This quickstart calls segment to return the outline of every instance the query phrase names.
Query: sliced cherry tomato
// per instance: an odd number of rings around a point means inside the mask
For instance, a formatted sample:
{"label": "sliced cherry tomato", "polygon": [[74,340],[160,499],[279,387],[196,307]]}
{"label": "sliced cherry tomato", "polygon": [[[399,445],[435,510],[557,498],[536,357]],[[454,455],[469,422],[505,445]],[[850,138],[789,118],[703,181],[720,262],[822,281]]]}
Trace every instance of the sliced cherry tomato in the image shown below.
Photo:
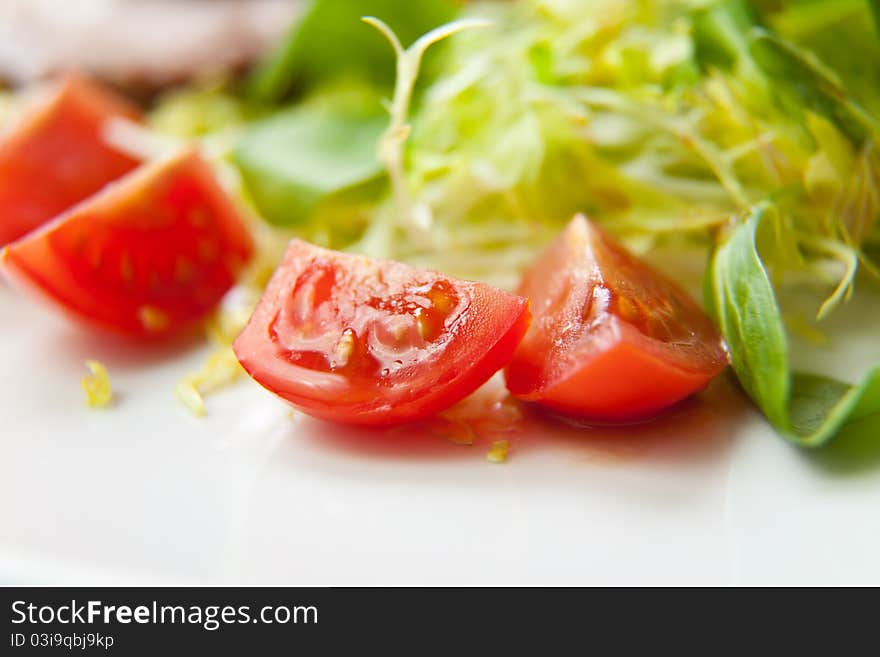
{"label": "sliced cherry tomato", "polygon": [[0,246],[21,237],[137,166],[139,161],[104,142],[103,133],[110,119],[120,117],[136,120],[140,117],[137,109],[118,97],[81,77],[71,75],[56,86],[51,94],[18,121],[9,126],[0,143]]}
{"label": "sliced cherry tomato", "polygon": [[476,389],[507,362],[528,326],[528,300],[479,283],[459,280],[403,264],[325,250],[294,239],[249,322],[233,346],[240,362],[257,382],[308,414],[345,423],[385,426],[423,418],[452,405]]}
{"label": "sliced cherry tomato", "polygon": [[600,422],[632,421],[649,417],[704,388],[726,366],[727,358],[723,343],[710,319],[684,290],[632,254],[583,216],[577,216],[525,276],[518,292],[530,298],[534,315],[533,324],[506,370],[507,387],[518,398],[535,402],[562,413]]}
{"label": "sliced cherry tomato", "polygon": [[146,165],[114,183],[27,236],[3,249],[2,267],[10,277],[35,287],[74,315],[105,328],[138,336],[164,336],[178,331],[204,317],[233,284],[238,270],[252,255],[252,240],[232,203],[219,186],[209,166],[193,151],[185,151],[172,158]]}

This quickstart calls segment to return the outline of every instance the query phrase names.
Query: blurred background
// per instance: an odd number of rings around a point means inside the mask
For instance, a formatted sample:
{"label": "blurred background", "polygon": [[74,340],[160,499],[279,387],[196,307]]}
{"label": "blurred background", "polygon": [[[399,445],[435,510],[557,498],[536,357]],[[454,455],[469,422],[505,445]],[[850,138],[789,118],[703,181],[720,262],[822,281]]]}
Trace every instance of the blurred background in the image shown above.
{"label": "blurred background", "polygon": [[301,0],[1,0],[0,5],[0,79],[7,85],[17,85],[50,76],[62,70],[73,68],[93,74],[135,93],[148,93],[161,87],[195,78],[221,77],[246,67],[281,38],[300,11]]}

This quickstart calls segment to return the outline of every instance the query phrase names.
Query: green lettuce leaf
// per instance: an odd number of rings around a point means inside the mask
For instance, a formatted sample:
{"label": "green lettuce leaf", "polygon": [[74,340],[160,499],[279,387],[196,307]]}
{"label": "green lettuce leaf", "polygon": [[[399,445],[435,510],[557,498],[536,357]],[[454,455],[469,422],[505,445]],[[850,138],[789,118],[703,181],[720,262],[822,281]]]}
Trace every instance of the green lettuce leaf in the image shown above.
{"label": "green lettuce leaf", "polygon": [[880,67],[866,64],[880,60],[880,34],[877,21],[880,16],[880,2],[873,0],[762,0],[757,3],[762,21],[778,36],[813,54],[838,77],[847,91],[876,116],[880,113]]}
{"label": "green lettuce leaf", "polygon": [[346,94],[331,92],[318,94],[310,100],[252,125],[241,138],[234,155],[246,189],[260,212],[267,220],[278,225],[292,225],[305,223],[324,201],[343,194],[355,199],[370,195],[376,188],[375,182],[383,177],[383,168],[377,156],[377,145],[387,123],[387,117],[376,96],[366,94],[353,98]]}
{"label": "green lettuce leaf", "polygon": [[711,266],[712,297],[711,305],[728,346],[733,367],[743,388],[770,421],[779,428],[788,428],[788,403],[790,383],[788,372],[788,349],[784,328],[772,285],[758,254],[756,244],[756,230],[767,209],[763,205],[742,225],[735,229],[726,243],[716,253]]}
{"label": "green lettuce leaf", "polygon": [[359,20],[364,15],[377,16],[387,21],[403,43],[407,45],[432,28],[452,20],[457,12],[457,5],[449,0],[411,0],[405,3],[394,0],[312,0],[287,38],[252,74],[246,84],[249,97],[265,102],[279,102],[295,91],[304,91],[341,77],[365,80],[387,90],[393,86],[395,65],[393,54],[379,34]]}
{"label": "green lettuce leaf", "polygon": [[856,145],[860,145],[868,136],[880,134],[880,124],[851,97],[837,79],[809,52],[800,50],[793,44],[777,37],[762,29],[754,29],[751,37],[750,50],[756,62],[773,83],[779,97],[792,111],[803,107],[824,116],[836,124]]}
{"label": "green lettuce leaf", "polygon": [[820,375],[797,373],[793,374],[792,397],[790,407],[790,418],[793,432],[800,442],[809,446],[817,446],[828,442],[844,425],[871,417],[880,430],[880,367],[875,367],[856,385],[851,385]]}
{"label": "green lettuce leaf", "polygon": [[713,67],[725,70],[731,70],[750,60],[748,40],[748,33],[755,23],[755,17],[747,0],[725,0],[695,9],[693,17],[693,36],[696,61],[704,71]]}
{"label": "green lettuce leaf", "polygon": [[744,390],[779,432],[796,444],[807,447],[818,447],[828,442],[848,423],[867,419],[880,425],[880,366],[874,368],[854,386],[818,374],[790,373],[787,341],[782,317],[772,284],[757,249],[757,231],[769,209],[766,204],[755,207],[745,222],[735,227],[730,236],[717,250],[711,264],[708,305],[714,313],[728,346],[734,370]]}

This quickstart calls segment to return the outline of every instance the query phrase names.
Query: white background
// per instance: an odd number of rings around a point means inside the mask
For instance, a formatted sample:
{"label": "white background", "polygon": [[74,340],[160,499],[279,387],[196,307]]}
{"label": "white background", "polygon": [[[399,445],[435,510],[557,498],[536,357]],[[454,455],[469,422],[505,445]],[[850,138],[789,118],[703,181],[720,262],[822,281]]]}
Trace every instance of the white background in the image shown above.
{"label": "white background", "polygon": [[[850,442],[816,456],[781,441],[726,381],[664,420],[640,427],[583,431],[535,419],[525,434],[514,438],[508,462],[498,465],[486,462],[487,441],[468,447],[416,432],[385,436],[338,428],[297,415],[249,380],[208,398],[209,417],[192,418],[171,395],[176,379],[200,365],[201,347],[144,348],[90,334],[0,287],[0,581],[24,583],[493,584],[581,584],[880,583],[880,446]],[[853,334],[849,356],[820,350],[818,358],[851,379],[880,358],[880,313],[875,299],[834,320]],[[119,400],[113,410],[89,411],[79,386],[85,358],[98,358],[108,365]]]}

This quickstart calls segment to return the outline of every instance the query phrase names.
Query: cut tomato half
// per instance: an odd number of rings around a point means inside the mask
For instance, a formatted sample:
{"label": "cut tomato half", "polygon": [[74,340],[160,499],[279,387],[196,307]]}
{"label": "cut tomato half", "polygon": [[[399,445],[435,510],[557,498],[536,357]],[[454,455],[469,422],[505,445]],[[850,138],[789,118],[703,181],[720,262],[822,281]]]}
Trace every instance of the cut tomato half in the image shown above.
{"label": "cut tomato half", "polygon": [[310,415],[345,423],[384,426],[420,419],[444,409],[473,392],[508,361],[529,324],[528,300],[480,283],[464,281],[399,263],[330,251],[294,239],[246,327],[233,346],[242,365],[258,383]]}
{"label": "cut tomato half", "polygon": [[0,142],[0,246],[19,238],[138,166],[139,161],[106,142],[103,135],[109,121],[114,118],[139,120],[140,114],[136,108],[114,94],[79,76],[69,76],[54,87],[52,91],[18,121],[9,126]]}
{"label": "cut tomato half", "polygon": [[238,271],[252,254],[252,239],[232,203],[216,182],[211,168],[192,150],[141,167],[3,250],[2,267],[9,277],[41,292],[75,316],[106,329],[138,336],[160,337],[175,333],[204,317],[234,283]]}
{"label": "cut tomato half", "polygon": [[534,322],[505,371],[508,389],[518,398],[538,403],[563,414],[601,422],[633,421],[649,417],[704,388],[728,364],[723,342],[711,321],[697,304],[682,288],[634,256],[583,216],[576,217],[524,277],[518,293],[531,299]]}

